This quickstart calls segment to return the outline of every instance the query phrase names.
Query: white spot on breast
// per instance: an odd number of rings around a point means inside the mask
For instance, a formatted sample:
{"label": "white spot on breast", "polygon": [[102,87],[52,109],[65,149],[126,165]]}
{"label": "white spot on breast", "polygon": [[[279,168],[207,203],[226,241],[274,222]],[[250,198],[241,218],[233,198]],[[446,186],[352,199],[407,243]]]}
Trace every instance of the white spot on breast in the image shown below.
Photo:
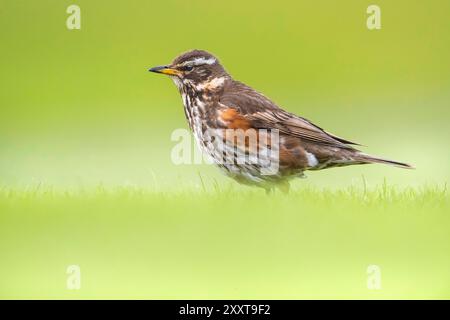
{"label": "white spot on breast", "polygon": [[315,167],[319,163],[317,159],[312,153],[306,152],[307,162],[308,160],[308,166],[311,167]]}
{"label": "white spot on breast", "polygon": [[195,87],[197,91],[202,91],[206,89],[208,90],[212,90],[222,86],[224,83],[226,79],[226,77],[217,77],[212,79],[209,81],[205,81],[199,84]]}

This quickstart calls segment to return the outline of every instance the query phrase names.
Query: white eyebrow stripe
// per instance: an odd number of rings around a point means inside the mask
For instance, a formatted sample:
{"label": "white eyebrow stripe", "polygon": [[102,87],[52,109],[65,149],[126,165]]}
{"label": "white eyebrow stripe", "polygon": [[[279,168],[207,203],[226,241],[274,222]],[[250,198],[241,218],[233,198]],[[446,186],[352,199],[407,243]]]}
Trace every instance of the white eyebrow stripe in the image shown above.
{"label": "white eyebrow stripe", "polygon": [[216,59],[212,58],[206,59],[202,57],[203,58],[198,58],[194,59],[194,63],[195,65],[204,64],[212,65],[213,64],[216,62]]}
{"label": "white eyebrow stripe", "polygon": [[186,61],[180,65],[183,65],[181,66],[192,65],[196,65],[194,66],[206,64],[211,65],[215,63],[216,63],[216,59],[212,58],[209,58],[207,59],[203,57],[199,57],[201,58],[196,58],[192,60]]}

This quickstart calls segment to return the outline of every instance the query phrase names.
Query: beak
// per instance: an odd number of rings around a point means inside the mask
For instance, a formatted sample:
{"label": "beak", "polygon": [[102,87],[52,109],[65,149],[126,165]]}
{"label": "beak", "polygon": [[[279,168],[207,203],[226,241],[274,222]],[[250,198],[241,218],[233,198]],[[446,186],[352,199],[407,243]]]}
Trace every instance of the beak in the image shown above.
{"label": "beak", "polygon": [[149,70],[150,72],[161,73],[163,74],[177,76],[181,74],[178,70],[174,69],[169,66],[157,66],[159,67],[150,68]]}

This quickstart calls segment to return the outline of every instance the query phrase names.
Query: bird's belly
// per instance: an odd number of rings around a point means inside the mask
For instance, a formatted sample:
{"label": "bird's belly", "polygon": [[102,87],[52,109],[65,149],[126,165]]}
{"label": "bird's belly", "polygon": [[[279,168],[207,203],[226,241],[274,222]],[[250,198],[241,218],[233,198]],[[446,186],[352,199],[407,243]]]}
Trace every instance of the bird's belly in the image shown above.
{"label": "bird's belly", "polygon": [[206,155],[206,161],[216,165],[227,175],[241,183],[255,185],[274,182],[301,175],[301,172],[294,173],[292,172],[287,173],[284,168],[280,168],[279,155],[272,152],[271,148],[267,148],[271,152],[262,152],[258,146],[256,149],[257,154],[253,154],[248,148],[234,144],[234,138],[231,142],[219,135],[222,129],[209,128],[208,120],[205,116],[205,105],[202,101],[196,100],[189,101],[187,96],[183,96],[183,102],[185,102],[185,113],[197,145],[203,154]]}
{"label": "bird's belly", "polygon": [[213,129],[207,130],[202,126],[201,122],[193,121],[191,127],[197,145],[201,151],[206,157],[207,162],[215,164],[228,176],[243,184],[254,185],[276,182],[290,177],[290,175],[286,175],[284,170],[280,170],[278,160],[278,154],[259,152],[258,154],[252,154],[249,150],[238,146],[225,140],[221,136],[213,135],[218,131]]}

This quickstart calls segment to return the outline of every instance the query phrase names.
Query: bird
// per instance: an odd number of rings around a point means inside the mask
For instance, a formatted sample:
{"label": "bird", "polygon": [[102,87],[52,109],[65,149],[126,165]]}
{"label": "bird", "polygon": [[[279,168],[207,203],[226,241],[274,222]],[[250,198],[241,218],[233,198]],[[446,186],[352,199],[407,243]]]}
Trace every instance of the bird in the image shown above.
{"label": "bird", "polygon": [[[243,83],[236,80],[226,71],[217,57],[206,51],[197,49],[180,54],[170,64],[149,68],[150,72],[168,75],[174,82],[182,98],[184,112],[191,130],[200,149],[228,176],[242,184],[261,187],[269,194],[277,188],[285,193],[289,193],[290,181],[295,178],[305,177],[304,172],[351,165],[379,163],[409,169],[414,167],[409,164],[366,154],[356,148],[361,145],[328,132],[304,117],[298,116],[281,108],[266,96]],[[244,139],[234,132],[244,133]],[[242,159],[251,159],[254,161],[242,161]]]}

